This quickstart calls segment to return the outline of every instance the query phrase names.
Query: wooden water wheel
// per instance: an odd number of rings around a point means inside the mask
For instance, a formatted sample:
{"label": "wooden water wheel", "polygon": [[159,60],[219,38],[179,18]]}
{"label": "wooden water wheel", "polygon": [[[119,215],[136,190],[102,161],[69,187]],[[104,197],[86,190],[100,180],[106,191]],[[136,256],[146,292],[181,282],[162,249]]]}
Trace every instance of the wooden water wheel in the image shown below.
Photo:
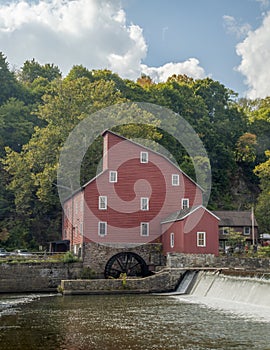
{"label": "wooden water wheel", "polygon": [[145,277],[148,273],[148,268],[143,258],[141,258],[138,254],[130,252],[120,252],[109,259],[105,267],[105,271],[104,272],[105,278],[119,278],[121,274],[126,274],[126,276],[141,277]]}

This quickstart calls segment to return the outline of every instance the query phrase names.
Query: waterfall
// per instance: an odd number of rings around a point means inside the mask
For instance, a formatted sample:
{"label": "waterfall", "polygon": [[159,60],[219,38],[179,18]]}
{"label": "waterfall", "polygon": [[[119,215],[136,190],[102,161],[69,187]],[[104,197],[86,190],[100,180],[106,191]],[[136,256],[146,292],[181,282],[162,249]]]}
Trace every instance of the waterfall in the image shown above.
{"label": "waterfall", "polygon": [[189,272],[189,270],[185,272],[181,280],[179,285],[176,290],[176,294],[184,294],[188,293],[191,289],[196,279],[197,271],[190,270]]}
{"label": "waterfall", "polygon": [[270,280],[261,278],[242,277],[227,275],[217,272],[210,272],[202,271],[198,273],[196,281],[191,289],[190,294],[183,295],[176,297],[181,300],[187,302],[202,304],[208,307],[227,312],[246,318],[250,318],[262,321],[270,322]]}
{"label": "waterfall", "polygon": [[240,277],[224,275],[220,273],[200,272],[196,282],[191,291],[190,294],[197,297],[204,297],[244,303],[254,305],[270,307],[270,280],[256,278]]}

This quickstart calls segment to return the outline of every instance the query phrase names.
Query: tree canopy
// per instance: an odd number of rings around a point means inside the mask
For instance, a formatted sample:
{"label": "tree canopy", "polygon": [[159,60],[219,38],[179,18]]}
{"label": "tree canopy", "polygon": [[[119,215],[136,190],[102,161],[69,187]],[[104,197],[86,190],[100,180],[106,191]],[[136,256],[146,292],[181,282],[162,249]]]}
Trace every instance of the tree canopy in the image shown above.
{"label": "tree canopy", "polygon": [[[270,150],[270,97],[255,100],[237,99],[237,94],[220,83],[209,78],[195,80],[184,75],[174,75],[165,82],[156,83],[146,76],[139,77],[137,82],[127,80],[108,70],[89,70],[81,65],[74,66],[66,77],[62,77],[59,68],[53,64],[40,65],[35,59],[26,62],[18,72],[11,72],[5,56],[1,52],[0,57],[0,155],[1,159],[0,170],[0,244],[12,248],[25,246],[34,248],[41,244],[44,245],[50,240],[59,238],[61,234],[61,207],[57,192],[56,179],[60,152],[70,132],[82,121],[90,116],[92,125],[105,125],[105,115],[97,113],[105,108],[125,102],[131,102],[130,112],[125,119],[118,121],[125,125],[118,126],[115,130],[127,137],[140,138],[150,138],[157,142],[172,154],[183,171],[195,179],[194,161],[179,142],[168,132],[162,129],[158,115],[154,116],[150,113],[144,116],[152,126],[143,127],[133,122],[132,113],[136,112],[132,102],[145,102],[166,107],[175,112],[173,125],[168,125],[168,129],[178,128],[182,117],[191,125],[204,144],[210,160],[212,172],[212,191],[208,205],[210,209],[248,209],[255,204],[257,220],[263,231],[270,233],[269,213],[270,195]],[[89,180],[95,175],[102,153],[102,141],[98,137],[85,154],[81,170],[81,185]],[[205,159],[198,157],[197,161],[203,168]]]}

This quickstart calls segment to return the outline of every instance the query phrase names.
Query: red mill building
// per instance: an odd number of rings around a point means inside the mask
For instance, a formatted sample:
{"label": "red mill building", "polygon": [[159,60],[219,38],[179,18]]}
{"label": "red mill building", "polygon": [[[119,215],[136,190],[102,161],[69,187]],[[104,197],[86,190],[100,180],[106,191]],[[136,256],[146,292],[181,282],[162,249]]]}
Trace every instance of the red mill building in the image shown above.
{"label": "red mill building", "polygon": [[[149,255],[157,245],[164,256],[169,252],[205,254],[211,254],[218,255],[219,244],[218,237],[218,217],[202,205],[202,189],[178,167],[163,155],[139,144],[107,130],[103,134],[103,167],[101,172],[65,201],[62,238],[70,241],[70,248],[76,254],[83,250],[84,257],[92,262],[102,256],[104,266],[113,253],[133,251],[135,260],[146,260],[146,265],[151,264]],[[118,262],[119,266],[131,258],[129,254],[120,255],[123,262]],[[84,256],[90,253],[92,257]]]}

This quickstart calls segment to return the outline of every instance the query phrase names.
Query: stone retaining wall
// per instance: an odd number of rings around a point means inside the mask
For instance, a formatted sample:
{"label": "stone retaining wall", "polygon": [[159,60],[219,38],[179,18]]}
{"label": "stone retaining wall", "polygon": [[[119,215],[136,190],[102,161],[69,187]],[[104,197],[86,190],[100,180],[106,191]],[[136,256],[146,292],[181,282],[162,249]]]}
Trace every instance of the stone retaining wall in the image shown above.
{"label": "stone retaining wall", "polygon": [[[63,280],[65,290],[77,290],[81,293],[92,290],[96,292],[128,291],[146,292],[174,290],[178,282],[183,271],[187,269],[225,268],[232,269],[240,269],[245,272],[254,271],[270,272],[270,259],[262,258],[254,258],[227,256],[216,257],[212,255],[178,254],[172,253],[167,255],[167,265],[166,270],[144,279],[128,279],[125,288],[122,280],[80,280],[84,271],[88,264],[76,263],[15,263],[17,264],[6,263],[0,264],[0,293],[25,292],[56,292],[58,286]],[[107,250],[103,248],[92,254],[90,261],[91,270],[95,270],[103,273],[103,268],[107,260],[102,263],[103,259],[115,254],[119,251],[116,248]],[[157,247],[153,253],[149,255],[153,246],[143,250],[143,246],[139,246],[140,250],[133,250],[138,254],[144,258],[148,264],[159,258],[159,252]],[[96,254],[101,254],[100,258],[95,261]],[[157,266],[161,261],[156,260]],[[92,252],[93,247],[89,248]],[[71,289],[71,282],[73,285]]]}
{"label": "stone retaining wall", "polygon": [[257,258],[238,256],[219,256],[217,257],[208,253],[207,255],[191,254],[169,253],[167,257],[167,268],[187,268],[185,267],[193,268],[199,267],[201,268],[205,267],[222,268],[232,268],[230,269],[241,268],[247,270],[270,270],[270,258]]}
{"label": "stone retaining wall", "polygon": [[27,292],[56,292],[58,287],[63,279],[79,278],[82,270],[82,263],[19,263],[13,264],[4,263],[0,265],[0,293]]}
{"label": "stone retaining wall", "polygon": [[160,272],[146,278],[108,279],[80,280],[65,280],[61,281],[61,288],[64,295],[81,294],[99,294],[132,293],[157,293],[174,291],[179,283],[181,277],[185,270],[181,269],[177,269],[173,271],[167,270],[163,272]]}

